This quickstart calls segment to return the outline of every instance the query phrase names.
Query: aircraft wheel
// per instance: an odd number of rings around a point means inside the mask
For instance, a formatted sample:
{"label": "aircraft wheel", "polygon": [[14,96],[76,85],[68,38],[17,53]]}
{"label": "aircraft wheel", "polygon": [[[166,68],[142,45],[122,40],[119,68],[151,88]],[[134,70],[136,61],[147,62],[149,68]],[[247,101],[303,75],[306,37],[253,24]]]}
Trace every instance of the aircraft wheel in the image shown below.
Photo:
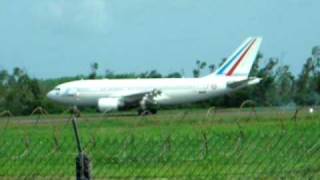
{"label": "aircraft wheel", "polygon": [[144,110],[140,109],[137,110],[139,111],[137,111],[139,116],[143,115]]}
{"label": "aircraft wheel", "polygon": [[138,115],[143,116],[149,115],[152,114],[149,110],[145,110],[139,109],[138,111]]}
{"label": "aircraft wheel", "polygon": [[157,109],[152,109],[149,111],[153,114],[157,114]]}
{"label": "aircraft wheel", "polygon": [[146,111],[143,111],[142,116],[145,116],[152,115],[152,112],[148,110],[144,110]]}
{"label": "aircraft wheel", "polygon": [[138,111],[138,115],[143,116],[157,114],[157,109],[151,109],[145,110],[139,109]]}

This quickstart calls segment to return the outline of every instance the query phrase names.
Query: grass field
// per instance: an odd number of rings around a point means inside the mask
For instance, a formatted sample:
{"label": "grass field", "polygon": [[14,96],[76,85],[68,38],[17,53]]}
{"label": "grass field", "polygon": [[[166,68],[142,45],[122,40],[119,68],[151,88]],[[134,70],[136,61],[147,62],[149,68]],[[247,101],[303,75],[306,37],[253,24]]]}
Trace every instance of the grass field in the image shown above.
{"label": "grass field", "polygon": [[[294,111],[285,109],[267,108],[259,108],[255,114],[248,109],[243,110],[235,109],[221,109],[208,114],[206,110],[181,110],[161,111],[158,115],[142,117],[135,116],[135,112],[120,113],[104,116],[100,114],[83,114],[79,120],[80,134],[85,151],[89,156],[92,162],[92,174],[95,179],[125,179],[130,178],[145,179],[213,179],[257,178],[262,179],[294,178],[298,179],[311,178],[320,178],[320,116],[317,112],[311,115],[305,111],[300,112],[296,120],[292,119]],[[75,175],[75,159],[77,152],[71,122],[68,115],[55,115],[39,116],[35,115],[28,117],[0,118],[0,179],[19,179],[23,178],[32,179],[73,179]]]}

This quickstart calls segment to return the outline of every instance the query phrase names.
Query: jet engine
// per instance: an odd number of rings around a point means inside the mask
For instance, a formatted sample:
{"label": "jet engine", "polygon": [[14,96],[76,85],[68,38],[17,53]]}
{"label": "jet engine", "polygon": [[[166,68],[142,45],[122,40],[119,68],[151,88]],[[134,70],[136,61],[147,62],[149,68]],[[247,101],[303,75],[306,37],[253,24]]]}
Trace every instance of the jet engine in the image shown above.
{"label": "jet engine", "polygon": [[98,100],[98,107],[99,111],[104,112],[116,111],[124,105],[122,101],[118,98],[102,98]]}

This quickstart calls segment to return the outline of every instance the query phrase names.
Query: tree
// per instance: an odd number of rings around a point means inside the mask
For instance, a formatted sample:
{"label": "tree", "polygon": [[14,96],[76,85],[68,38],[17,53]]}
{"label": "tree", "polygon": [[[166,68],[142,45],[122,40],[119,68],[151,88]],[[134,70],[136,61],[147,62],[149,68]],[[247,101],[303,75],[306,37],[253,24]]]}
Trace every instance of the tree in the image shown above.
{"label": "tree", "polygon": [[150,73],[148,74],[148,78],[162,78],[162,75],[158,72],[155,70],[154,70],[150,71]]}
{"label": "tree", "polygon": [[209,73],[213,73],[214,72],[216,68],[215,64],[212,64],[208,66],[209,70]]}
{"label": "tree", "polygon": [[[42,92],[39,85],[38,80],[34,79],[30,79],[26,72],[21,69],[16,67],[11,75],[4,71],[0,74],[0,78],[2,82],[1,92],[2,97],[1,98],[1,104],[2,110],[7,110],[11,111],[15,115],[25,114],[30,114],[34,108],[41,105],[41,103],[45,96]],[[7,82],[9,83],[2,83]]]}
{"label": "tree", "polygon": [[97,77],[97,72],[99,68],[99,64],[96,62],[95,62],[91,64],[91,74],[89,75],[89,79],[96,79]]}
{"label": "tree", "polygon": [[111,70],[107,69],[105,71],[105,78],[107,78],[112,79],[114,76],[114,74]]}
{"label": "tree", "polygon": [[165,77],[170,78],[182,78],[182,75],[178,72],[174,72],[169,74]]}
{"label": "tree", "polygon": [[221,67],[227,60],[227,58],[222,58],[221,63],[220,61],[219,67]]}
{"label": "tree", "polygon": [[270,58],[268,62],[265,66],[264,68],[260,69],[257,75],[257,77],[261,78],[262,79],[260,83],[253,87],[252,88],[250,96],[251,96],[250,100],[251,99],[262,105],[274,105],[278,97],[277,93],[276,92],[276,82],[275,84],[276,75],[274,72],[274,70],[279,60],[276,58]]}
{"label": "tree", "polygon": [[151,70],[149,73],[149,71],[142,73],[137,77],[141,78],[162,78],[162,75],[155,70]]}
{"label": "tree", "polygon": [[0,73],[0,85],[4,86],[5,85],[9,82],[8,81],[9,73],[5,70],[1,70]]}
{"label": "tree", "polygon": [[312,105],[319,104],[320,100],[320,69],[320,46],[316,46],[312,48],[311,57],[307,58],[307,59],[300,74],[296,83],[296,101],[300,104],[305,104]]}
{"label": "tree", "polygon": [[261,59],[263,59],[263,54],[260,52],[258,52],[257,56],[253,64],[250,74],[250,76],[258,76],[259,70],[259,64]]}
{"label": "tree", "polygon": [[318,68],[320,67],[320,46],[316,46],[312,48],[312,58],[313,58],[315,63]]}
{"label": "tree", "polygon": [[312,60],[312,58],[308,58],[306,62],[303,67],[302,71],[300,74],[296,83],[297,90],[296,95],[296,101],[300,104],[311,104],[314,102],[310,102],[311,98],[310,96],[312,89],[312,83],[313,85],[312,78],[313,80],[312,76],[314,73],[315,66]]}
{"label": "tree", "polygon": [[294,80],[295,80],[293,75],[290,71],[289,69],[290,69],[288,65],[283,65],[285,66],[280,66],[277,70],[276,74],[276,78],[277,94],[279,95],[277,99],[278,100],[277,104],[280,105],[285,105],[290,103],[293,101],[294,93]]}
{"label": "tree", "polygon": [[193,71],[193,76],[197,78],[200,77],[201,73],[201,72],[207,65],[207,63],[205,62],[203,62],[199,60],[197,60],[196,63],[196,67]]}

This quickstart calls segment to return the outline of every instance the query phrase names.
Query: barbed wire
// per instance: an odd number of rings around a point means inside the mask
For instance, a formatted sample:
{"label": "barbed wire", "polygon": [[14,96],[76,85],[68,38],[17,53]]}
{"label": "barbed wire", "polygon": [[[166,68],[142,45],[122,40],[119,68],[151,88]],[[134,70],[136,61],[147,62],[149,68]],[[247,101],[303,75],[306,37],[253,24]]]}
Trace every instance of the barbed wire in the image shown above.
{"label": "barbed wire", "polygon": [[[164,178],[183,179],[187,178],[200,179],[211,179],[220,178],[227,179],[250,178],[268,179],[291,178],[303,179],[320,177],[320,128],[319,115],[316,110],[311,113],[307,107],[297,108],[298,114],[296,111],[284,112],[276,108],[268,108],[264,110],[258,110],[253,101],[245,101],[238,110],[226,110],[211,108],[203,113],[199,112],[180,111],[171,115],[127,117],[114,117],[98,116],[82,114],[78,117],[84,149],[92,161],[92,174],[95,179],[121,179],[144,178],[155,179]],[[71,129],[70,117],[64,115],[58,116],[51,116],[45,109],[38,107],[33,111],[29,117],[15,117],[9,112],[0,113],[1,134],[0,139],[0,179],[33,179],[37,178],[54,179],[69,179],[75,176],[75,166],[76,146]],[[293,115],[297,119],[292,121]],[[270,117],[265,117],[267,113]]]}

